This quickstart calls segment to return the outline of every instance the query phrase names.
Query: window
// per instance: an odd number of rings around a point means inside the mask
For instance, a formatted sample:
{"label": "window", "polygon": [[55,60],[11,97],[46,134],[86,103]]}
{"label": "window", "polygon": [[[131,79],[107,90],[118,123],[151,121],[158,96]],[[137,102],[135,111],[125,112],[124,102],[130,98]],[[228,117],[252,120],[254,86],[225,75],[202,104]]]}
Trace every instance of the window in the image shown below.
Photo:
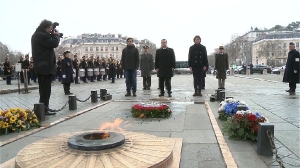
{"label": "window", "polygon": [[90,47],[90,51],[93,51],[93,47]]}
{"label": "window", "polygon": [[283,43],[283,47],[286,47],[286,43]]}
{"label": "window", "polygon": [[296,42],[296,47],[299,47],[299,42]]}
{"label": "window", "polygon": [[88,47],[85,47],[85,51],[88,51]]}
{"label": "window", "polygon": [[108,51],[108,47],[105,47],[105,51]]}
{"label": "window", "polygon": [[103,51],[103,47],[101,47],[101,51]]}
{"label": "window", "polygon": [[[118,47],[116,47],[116,50],[118,50]],[[298,44],[299,44],[299,43],[298,42]]]}
{"label": "window", "polygon": [[99,51],[99,47],[96,47],[96,51]]}
{"label": "window", "polygon": [[114,48],[114,47],[112,47],[111,49],[113,52]]}
{"label": "window", "polygon": [[116,54],[116,58],[118,58],[118,54]]}

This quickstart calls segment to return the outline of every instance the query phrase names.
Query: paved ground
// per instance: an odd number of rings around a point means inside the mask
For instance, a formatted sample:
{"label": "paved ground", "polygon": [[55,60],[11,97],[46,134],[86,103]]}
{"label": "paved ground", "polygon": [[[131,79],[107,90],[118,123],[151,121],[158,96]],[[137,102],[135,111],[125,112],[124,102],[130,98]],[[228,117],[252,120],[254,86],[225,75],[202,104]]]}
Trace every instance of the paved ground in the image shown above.
{"label": "paved ground", "polygon": [[[47,116],[45,121],[41,124],[46,125],[52,124],[61,119],[77,112],[83,111],[87,109],[96,108],[68,120],[59,123],[53,126],[2,146],[1,149],[1,164],[14,157],[18,152],[27,145],[43,138],[57,135],[63,132],[70,132],[94,129],[98,128],[104,121],[112,121],[116,118],[123,118],[123,126],[126,130],[144,132],[158,136],[169,137],[179,137],[183,138],[183,143],[180,167],[226,167],[210,122],[203,104],[193,104],[194,101],[208,101],[210,95],[214,93],[217,86],[217,81],[214,76],[208,75],[206,79],[206,89],[203,93],[203,97],[192,97],[193,92],[192,79],[192,75],[177,75],[172,79],[173,93],[170,105],[174,112],[172,118],[165,120],[153,120],[149,119],[145,120],[131,118],[130,113],[130,107],[138,101],[149,101],[149,99],[157,97],[159,93],[157,89],[157,78],[153,76],[152,81],[153,86],[151,91],[145,91],[141,90],[142,82],[141,78],[138,78],[138,86],[137,97],[124,97],[125,91],[125,83],[124,79],[118,79],[114,85],[107,81],[75,85],[71,85],[71,91],[81,100],[85,99],[91,94],[90,90],[105,88],[113,95],[113,101],[97,108],[94,107],[104,102],[92,103],[89,101],[83,103],[77,102],[78,110],[73,111],[69,111],[68,107],[54,116]],[[236,99],[244,100],[247,103],[251,110],[259,112],[269,119],[270,123],[275,124],[275,135],[278,152],[284,162],[285,167],[300,167],[300,149],[299,142],[300,138],[299,95],[299,87],[295,95],[289,95],[284,90],[288,89],[288,84],[282,83],[282,75],[237,75],[235,76],[229,76],[226,82],[226,96],[232,96]],[[227,143],[236,162],[239,167],[279,167],[273,157],[260,156],[256,154],[256,143],[245,141],[235,141],[229,140],[225,137]],[[38,90],[31,90],[29,94],[23,94],[13,93],[0,95],[0,108],[5,109],[11,107],[33,108],[33,104],[38,103]],[[53,82],[52,93],[50,103],[50,108],[59,109],[68,101],[68,97],[63,94],[63,86],[58,82]],[[18,137],[26,134],[27,131],[19,133],[12,133],[6,136],[0,136],[0,141],[4,143]],[[0,81],[1,89],[10,89],[12,90],[17,88],[17,81],[12,81],[13,85],[9,86],[5,85],[4,81]],[[217,116],[218,102],[210,102],[209,104],[216,118]],[[220,128],[223,122],[217,120]],[[31,87],[35,87],[34,83]]]}

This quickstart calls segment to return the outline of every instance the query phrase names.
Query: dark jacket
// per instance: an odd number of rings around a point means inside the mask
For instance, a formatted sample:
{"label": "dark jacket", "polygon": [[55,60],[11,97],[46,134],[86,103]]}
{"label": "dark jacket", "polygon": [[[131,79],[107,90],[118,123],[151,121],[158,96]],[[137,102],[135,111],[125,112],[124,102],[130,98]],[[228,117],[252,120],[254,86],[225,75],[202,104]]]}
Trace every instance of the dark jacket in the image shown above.
{"label": "dark jacket", "polygon": [[143,53],[142,55],[141,53],[141,60],[140,67],[141,73],[141,77],[151,77],[151,73],[154,67],[153,68],[154,64],[152,54],[148,53],[147,54]]}
{"label": "dark jacket", "polygon": [[55,74],[55,69],[56,59],[54,51],[54,49],[58,46],[60,39],[58,35],[52,35],[47,33],[44,29],[39,26],[33,34],[31,39],[32,53],[34,65],[34,70],[36,74],[41,75],[51,75]]}
{"label": "dark jacket", "polygon": [[72,83],[74,82],[73,73],[74,73],[73,69],[72,60],[70,58],[64,57],[64,59],[62,59],[61,64],[61,68],[62,72],[61,70],[62,74],[60,75],[64,76],[62,75],[66,75],[66,78],[62,78],[62,83]]}
{"label": "dark jacket", "polygon": [[3,63],[4,67],[4,75],[12,75],[12,71],[11,64],[9,61],[5,61],[4,65]]}
{"label": "dark jacket", "polygon": [[122,68],[126,70],[137,70],[139,67],[139,52],[137,48],[136,49],[134,45],[132,46],[127,46],[127,47],[123,49],[121,59]]}
{"label": "dark jacket", "polygon": [[25,59],[22,63],[21,66],[22,64],[22,69],[29,69],[30,62],[28,62],[30,61]]}
{"label": "dark jacket", "polygon": [[189,67],[199,68],[203,68],[205,66],[207,69],[208,67],[208,63],[206,47],[200,44],[194,44],[194,45],[190,47],[189,52],[188,61]]}
{"label": "dark jacket", "polygon": [[[288,58],[286,64],[286,68],[284,73],[283,82],[289,82],[296,83],[300,83],[300,67],[299,63],[300,59],[299,52],[295,49],[288,53]],[[296,72],[298,73],[294,73],[294,70],[298,71]]]}
{"label": "dark jacket", "polygon": [[229,54],[225,53],[221,54],[219,53],[215,55],[215,68],[217,71],[217,73],[216,78],[219,79],[226,79],[227,77],[226,72],[228,68],[229,70],[228,55]]}
{"label": "dark jacket", "polygon": [[172,48],[168,48],[164,49],[161,48],[156,51],[155,64],[155,69],[159,69],[158,73],[157,71],[157,76],[160,77],[173,77],[173,73],[174,75],[172,68],[175,69],[175,54]]}
{"label": "dark jacket", "polygon": [[78,70],[79,66],[78,65],[78,60],[77,59],[73,59],[72,62],[73,68]]}

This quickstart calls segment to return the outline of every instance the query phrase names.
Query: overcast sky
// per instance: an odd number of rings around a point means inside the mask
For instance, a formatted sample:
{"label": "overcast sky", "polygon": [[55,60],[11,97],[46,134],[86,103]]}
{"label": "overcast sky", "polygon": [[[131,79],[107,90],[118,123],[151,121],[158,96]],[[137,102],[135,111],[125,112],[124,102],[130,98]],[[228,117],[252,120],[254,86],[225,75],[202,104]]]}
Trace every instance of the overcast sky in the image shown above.
{"label": "overcast sky", "polygon": [[202,44],[206,46],[208,53],[212,53],[214,49],[229,42],[233,34],[241,35],[249,31],[251,27],[266,28],[270,28],[277,24],[286,26],[290,23],[296,21],[300,21],[300,0],[204,0],[186,0],[182,1],[178,0],[51,0],[47,1],[43,0],[0,0],[0,41],[8,46],[12,49],[21,51],[25,53],[31,52],[31,47],[30,42],[31,36],[39,24],[44,19],[59,22],[60,26],[56,28],[66,36],[76,36],[83,33],[118,34],[125,36],[136,37],[140,39],[146,38],[153,42],[159,47],[160,45],[160,40],[164,38],[168,40],[168,46],[174,49],[177,60],[187,60],[187,55],[189,47],[193,44],[193,37],[198,34],[202,39]]}

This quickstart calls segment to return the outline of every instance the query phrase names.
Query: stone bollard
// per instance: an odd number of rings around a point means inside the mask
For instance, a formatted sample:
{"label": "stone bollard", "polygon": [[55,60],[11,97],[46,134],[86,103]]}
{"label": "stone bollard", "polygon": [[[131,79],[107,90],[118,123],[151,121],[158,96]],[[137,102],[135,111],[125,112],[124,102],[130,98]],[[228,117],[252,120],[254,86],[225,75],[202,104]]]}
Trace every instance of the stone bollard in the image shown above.
{"label": "stone bollard", "polygon": [[267,69],[263,69],[263,75],[267,75]]}
{"label": "stone bollard", "polygon": [[104,98],[102,97],[106,95],[107,95],[107,90],[105,89],[100,89],[100,99]]}
{"label": "stone bollard", "polygon": [[44,103],[37,103],[39,104],[34,104],[34,112],[39,120],[41,121],[45,121],[45,110]]}
{"label": "stone bollard", "polygon": [[92,90],[91,93],[91,103],[99,102],[98,101],[98,99],[97,90]]}
{"label": "stone bollard", "polygon": [[105,101],[110,100],[112,99],[112,95],[108,94],[106,95],[104,95],[102,99],[103,100]]}
{"label": "stone bollard", "polygon": [[230,75],[233,76],[234,76],[234,69],[230,69]]}
{"label": "stone bollard", "polygon": [[[272,156],[273,156],[272,146],[271,145],[267,131],[269,130],[270,132],[273,136],[274,138],[274,125],[273,125],[269,123],[259,123],[258,127],[257,140],[257,152],[259,155]],[[274,140],[273,138],[272,142]]]}
{"label": "stone bollard", "polygon": [[250,69],[247,69],[246,71],[246,75],[250,75]]}
{"label": "stone bollard", "polygon": [[239,111],[244,110],[242,111],[246,111],[247,106],[245,105],[237,105],[237,110]]}
{"label": "stone bollard", "polygon": [[77,110],[77,106],[76,95],[69,95],[69,103],[68,101],[69,106],[69,110]]}
{"label": "stone bollard", "polygon": [[219,102],[221,102],[225,100],[225,90],[223,90],[219,92],[219,96],[221,96],[219,98]]}

